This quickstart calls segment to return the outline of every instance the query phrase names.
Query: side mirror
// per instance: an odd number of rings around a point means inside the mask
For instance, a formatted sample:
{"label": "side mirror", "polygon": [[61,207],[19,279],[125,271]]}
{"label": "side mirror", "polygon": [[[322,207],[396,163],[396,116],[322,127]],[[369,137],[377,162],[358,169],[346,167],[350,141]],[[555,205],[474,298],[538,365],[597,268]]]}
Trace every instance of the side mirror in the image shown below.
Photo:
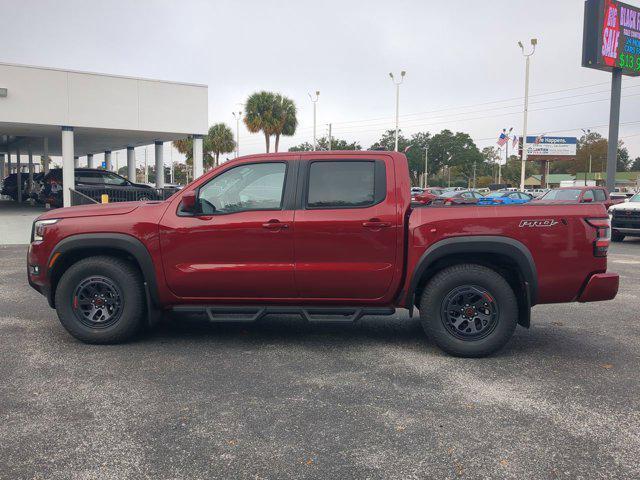
{"label": "side mirror", "polygon": [[196,205],[196,191],[192,190],[191,191],[185,192],[181,200],[180,206],[180,210],[185,213],[194,213]]}
{"label": "side mirror", "polygon": [[584,203],[590,203],[594,200],[592,198],[588,197],[587,198],[583,198],[582,201]]}

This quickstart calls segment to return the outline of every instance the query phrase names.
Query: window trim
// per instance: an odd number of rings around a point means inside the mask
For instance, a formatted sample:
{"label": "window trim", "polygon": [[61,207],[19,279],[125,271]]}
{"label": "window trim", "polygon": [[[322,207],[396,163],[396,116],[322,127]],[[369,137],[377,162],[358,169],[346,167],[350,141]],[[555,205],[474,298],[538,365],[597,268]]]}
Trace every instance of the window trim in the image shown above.
{"label": "window trim", "polygon": [[[192,216],[196,217],[205,216],[222,216],[254,211],[282,211],[286,209],[287,197],[287,191],[289,188],[289,174],[290,162],[285,160],[277,160],[273,161],[260,161],[238,164],[226,169],[210,179],[205,183],[201,185],[195,190],[196,198],[196,211],[191,215],[181,212],[178,205],[178,216]],[[231,212],[215,212],[207,215],[199,210],[200,205],[199,201],[201,189],[222,175],[232,170],[242,167],[254,165],[263,165],[266,164],[285,164],[285,177],[284,175],[280,204],[280,208],[254,208]]]}
{"label": "window trim", "polygon": [[[352,159],[324,158],[322,159],[311,159],[304,161],[305,164],[301,171],[303,182],[297,204],[299,209],[304,210],[325,210],[364,209],[372,207],[385,201],[387,196],[387,182],[386,165],[383,159]],[[347,205],[343,206],[309,206],[308,201],[311,167],[312,163],[320,163],[322,162],[345,163],[374,163],[374,200],[371,204],[356,206]],[[382,192],[377,192],[379,187]]]}

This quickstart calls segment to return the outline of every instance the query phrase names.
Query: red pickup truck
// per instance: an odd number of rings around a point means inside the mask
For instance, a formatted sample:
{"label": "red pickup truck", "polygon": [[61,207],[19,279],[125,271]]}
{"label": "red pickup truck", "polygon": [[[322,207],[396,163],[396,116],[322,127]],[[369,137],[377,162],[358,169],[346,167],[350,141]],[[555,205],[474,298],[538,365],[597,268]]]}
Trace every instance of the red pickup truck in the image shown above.
{"label": "red pickup truck", "polygon": [[91,343],[110,343],[128,340],[161,311],[200,312],[213,320],[254,321],[267,314],[299,314],[309,321],[356,321],[364,315],[392,315],[397,308],[418,309],[423,327],[436,344],[450,354],[468,357],[490,355],[508,342],[518,324],[529,327],[531,306],[541,303],[607,301],[617,294],[619,277],[606,271],[611,224],[602,204],[411,207],[409,174],[406,156],[389,151],[286,153],[248,156],[220,165],[165,201],[121,203],[67,208],[45,213],[35,221],[28,256],[28,276],[31,286],[45,295],[65,328],[78,339]]}

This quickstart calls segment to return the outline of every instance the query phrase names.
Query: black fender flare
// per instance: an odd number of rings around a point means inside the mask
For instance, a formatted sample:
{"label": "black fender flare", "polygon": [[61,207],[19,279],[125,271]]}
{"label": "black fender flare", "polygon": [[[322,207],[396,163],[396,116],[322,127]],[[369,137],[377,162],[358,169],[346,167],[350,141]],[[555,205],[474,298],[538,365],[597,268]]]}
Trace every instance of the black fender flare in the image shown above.
{"label": "black fender flare", "polygon": [[431,265],[442,258],[454,254],[498,254],[507,257],[517,265],[524,279],[526,290],[527,302],[532,306],[536,304],[538,288],[538,279],[536,267],[531,253],[525,245],[513,238],[501,236],[466,236],[462,237],[452,237],[437,242],[429,247],[423,254],[417,263],[411,278],[407,297],[408,308],[412,308],[417,288],[423,275]]}
{"label": "black fender flare", "polygon": [[[89,234],[78,234],[72,235],[61,240],[53,249],[49,257],[47,265],[51,265],[52,257],[58,253],[62,258],[67,254],[75,250],[95,249],[99,252],[102,249],[118,250],[123,251],[135,258],[142,272],[146,289],[150,299],[155,306],[160,305],[157,280],[153,261],[150,253],[141,241],[136,238],[126,234],[112,233],[91,233]],[[47,275],[50,283],[52,270],[48,269]]]}

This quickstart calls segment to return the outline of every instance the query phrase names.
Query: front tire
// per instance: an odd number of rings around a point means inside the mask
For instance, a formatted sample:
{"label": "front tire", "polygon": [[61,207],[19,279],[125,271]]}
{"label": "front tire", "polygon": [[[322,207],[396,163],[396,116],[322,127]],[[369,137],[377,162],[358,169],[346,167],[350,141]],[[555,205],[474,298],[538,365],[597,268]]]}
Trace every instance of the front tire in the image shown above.
{"label": "front tire", "polygon": [[501,349],[511,338],[517,325],[518,315],[518,306],[516,296],[504,277],[492,269],[477,264],[462,264],[447,268],[437,273],[429,282],[423,292],[420,301],[420,312],[421,322],[426,333],[443,350],[451,355],[463,357],[481,357],[489,355]]}
{"label": "front tire", "polygon": [[101,344],[110,344],[123,342],[132,338],[141,328],[145,307],[145,299],[143,281],[137,269],[129,263],[119,258],[104,256],[96,256],[81,260],[71,266],[62,276],[57,287],[55,297],[57,314],[64,328],[76,338],[86,343]]}

